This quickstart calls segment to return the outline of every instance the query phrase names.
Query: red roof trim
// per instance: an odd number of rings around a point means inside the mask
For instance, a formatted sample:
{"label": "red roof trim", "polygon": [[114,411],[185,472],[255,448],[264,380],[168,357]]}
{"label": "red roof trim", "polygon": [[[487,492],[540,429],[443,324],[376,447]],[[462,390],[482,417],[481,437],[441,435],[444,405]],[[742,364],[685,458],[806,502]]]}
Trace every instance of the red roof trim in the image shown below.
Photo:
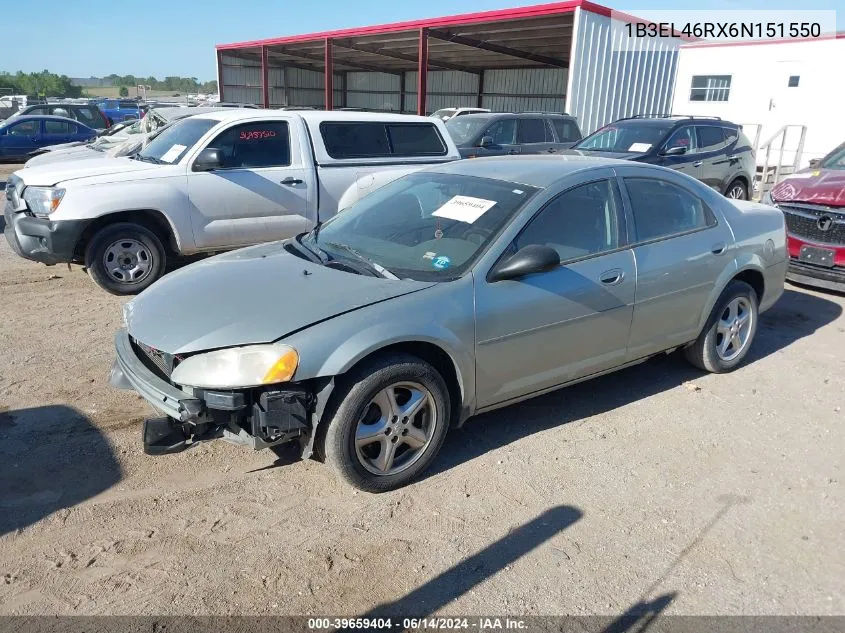
{"label": "red roof trim", "polygon": [[609,17],[612,13],[610,8],[585,0],[569,0],[562,2],[464,14],[356,28],[345,29],[267,39],[216,45],[217,50],[229,50],[259,47],[257,46],[290,44],[323,40],[327,38],[346,38],[417,30],[421,28],[438,28],[490,22],[539,17],[571,13],[578,7],[588,11]]}
{"label": "red roof trim", "polygon": [[833,33],[823,34],[816,38],[792,38],[764,39],[722,42],[718,41],[710,41],[702,40],[694,43],[682,45],[681,48],[701,48],[732,47],[765,45],[791,43],[796,43],[814,41],[822,41],[838,39],[845,39],[845,30]]}

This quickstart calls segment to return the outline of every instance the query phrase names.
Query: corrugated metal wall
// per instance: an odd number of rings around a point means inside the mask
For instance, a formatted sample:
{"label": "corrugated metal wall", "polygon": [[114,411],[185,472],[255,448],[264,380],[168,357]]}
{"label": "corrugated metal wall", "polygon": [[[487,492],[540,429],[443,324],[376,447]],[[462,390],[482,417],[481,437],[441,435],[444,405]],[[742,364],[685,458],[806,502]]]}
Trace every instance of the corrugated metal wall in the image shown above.
{"label": "corrugated metal wall", "polygon": [[671,112],[679,45],[681,40],[669,38],[628,38],[620,22],[612,23],[611,18],[578,8],[576,18],[568,90],[567,111],[577,116],[582,132],[586,134],[618,118],[638,114]]}
{"label": "corrugated metal wall", "polygon": [[482,97],[482,107],[501,112],[539,111],[554,112],[563,112],[565,108],[565,96],[568,74],[566,69],[558,68],[540,68],[542,69],[490,70],[484,73],[484,93]]}
{"label": "corrugated metal wall", "polygon": [[[475,107],[477,103],[477,95],[479,83],[479,77],[475,74],[456,71],[429,71],[427,79],[427,109],[429,113],[442,108],[451,107]],[[415,71],[406,73],[405,80],[406,93],[405,104],[405,112],[416,112],[417,102],[417,81],[418,73]]]}
{"label": "corrugated metal wall", "polygon": [[261,71],[260,62],[242,59],[223,54],[222,61],[223,96],[226,101],[262,105]]}
{"label": "corrugated metal wall", "polygon": [[399,112],[401,108],[400,99],[401,75],[396,74],[369,72],[349,72],[346,76],[347,106],[375,110]]}

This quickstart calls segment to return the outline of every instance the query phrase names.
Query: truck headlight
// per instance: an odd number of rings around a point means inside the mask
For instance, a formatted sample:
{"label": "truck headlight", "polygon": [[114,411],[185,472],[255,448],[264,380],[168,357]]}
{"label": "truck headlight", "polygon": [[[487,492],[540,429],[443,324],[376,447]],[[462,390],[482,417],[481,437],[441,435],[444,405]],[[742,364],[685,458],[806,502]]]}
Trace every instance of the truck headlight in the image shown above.
{"label": "truck headlight", "polygon": [[36,216],[46,217],[57,209],[65,193],[65,189],[50,187],[25,187],[23,197],[29,208]]}
{"label": "truck headlight", "polygon": [[258,386],[289,381],[293,376],[298,365],[298,353],[292,347],[282,344],[263,344],[218,350],[189,357],[177,365],[171,376],[173,382],[180,385],[204,388],[233,389]]}

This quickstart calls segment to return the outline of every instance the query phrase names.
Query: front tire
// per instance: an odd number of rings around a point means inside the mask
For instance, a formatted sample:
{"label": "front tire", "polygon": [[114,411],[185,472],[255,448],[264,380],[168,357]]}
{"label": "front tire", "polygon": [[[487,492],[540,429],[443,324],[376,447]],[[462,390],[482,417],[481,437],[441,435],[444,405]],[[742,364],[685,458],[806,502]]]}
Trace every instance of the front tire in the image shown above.
{"label": "front tire", "polygon": [[735,280],[730,282],[717,301],[703,330],[696,341],[684,350],[687,360],[695,366],[711,373],[724,373],[732,371],[740,365],[750,349],[758,324],[758,298],[753,288],[745,282]]}
{"label": "front tire", "polygon": [[105,290],[116,295],[127,295],[136,294],[147,288],[161,276],[165,268],[166,258],[164,247],[157,235],[145,227],[135,223],[119,222],[105,227],[95,234],[88,244],[85,253],[85,265],[92,279]]}
{"label": "front tire", "polygon": [[327,424],[322,449],[326,462],[346,481],[357,488],[371,492],[383,492],[405,486],[419,476],[431,463],[443,444],[449,427],[451,406],[449,392],[444,380],[434,367],[418,358],[407,354],[391,354],[374,360],[351,372],[333,398],[334,406],[326,415]]}

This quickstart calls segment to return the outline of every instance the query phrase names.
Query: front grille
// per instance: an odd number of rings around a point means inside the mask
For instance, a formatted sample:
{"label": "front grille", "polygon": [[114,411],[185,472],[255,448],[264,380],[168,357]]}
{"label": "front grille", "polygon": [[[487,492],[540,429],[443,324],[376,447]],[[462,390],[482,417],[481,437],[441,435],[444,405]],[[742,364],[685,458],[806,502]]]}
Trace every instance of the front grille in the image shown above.
{"label": "front grille", "polygon": [[[784,213],[787,229],[790,235],[817,243],[835,245],[845,245],[845,209],[836,209],[819,205],[799,204],[780,204],[779,207]],[[826,226],[826,230],[821,229]]]}
{"label": "front grille", "polygon": [[131,344],[137,355],[146,367],[162,378],[169,381],[176,359],[174,356],[151,347],[131,338]]}

